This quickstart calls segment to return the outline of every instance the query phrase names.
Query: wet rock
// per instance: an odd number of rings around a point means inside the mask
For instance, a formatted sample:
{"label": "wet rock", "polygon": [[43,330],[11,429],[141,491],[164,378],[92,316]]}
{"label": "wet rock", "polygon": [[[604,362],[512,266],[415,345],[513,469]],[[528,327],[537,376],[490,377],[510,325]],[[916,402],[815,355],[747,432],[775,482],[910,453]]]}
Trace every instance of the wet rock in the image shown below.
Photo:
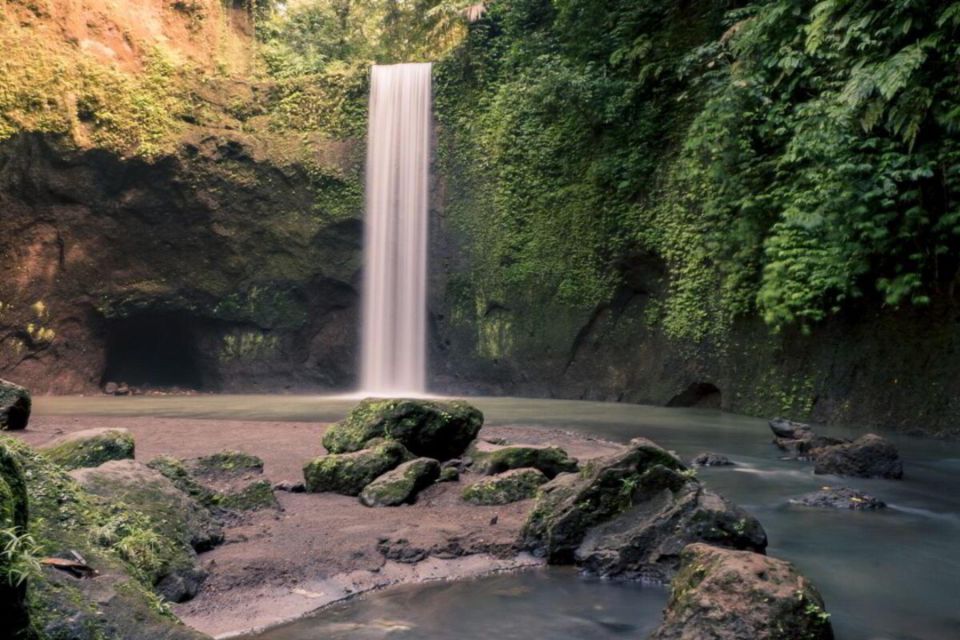
{"label": "wet rock", "polygon": [[462,493],[462,498],[467,502],[478,505],[501,505],[532,498],[536,496],[538,488],[547,482],[548,478],[540,470],[531,468],[523,468],[512,470],[490,477],[481,480],[465,488]]}
{"label": "wet rock", "polygon": [[731,550],[703,544],[692,544],[682,551],[680,568],[671,585],[671,594],[661,626],[649,637],[653,640],[776,640],[782,639],[833,640],[833,632],[820,594],[790,563],[751,552]]}
{"label": "wet rock", "polygon": [[28,423],[31,411],[32,401],[29,391],[25,388],[14,383],[0,379],[0,431],[7,430],[11,431],[25,429]]}
{"label": "wet rock", "polygon": [[360,451],[374,438],[382,438],[399,442],[416,456],[433,458],[442,461],[460,456],[475,438],[483,423],[483,415],[479,410],[465,402],[439,402],[409,399],[366,399],[356,406],[345,419],[331,426],[323,436],[323,446],[332,454]]}
{"label": "wet rock", "polygon": [[758,521],[735,505],[702,487],[693,474],[674,455],[648,440],[638,437],[622,452],[587,463],[579,474],[563,474],[541,488],[536,506],[526,521],[521,536],[524,547],[556,564],[574,563],[597,575],[666,580],[676,568],[680,549],[692,542],[704,541],[734,548],[762,552],[766,546],[766,535]]}
{"label": "wet rock", "polygon": [[126,428],[94,428],[68,434],[41,448],[42,453],[53,462],[69,470],[85,467],[95,467],[112,460],[133,459],[135,448],[133,436]]}
{"label": "wet rock", "polygon": [[848,443],[848,440],[816,435],[812,433],[808,437],[800,439],[779,438],[775,438],[774,443],[780,449],[788,454],[785,458],[806,461],[813,460],[819,451],[827,447]]}
{"label": "wet rock", "polygon": [[823,487],[818,491],[790,500],[791,503],[810,507],[855,510],[877,510],[886,508],[886,504],[877,498],[856,490],[844,487]]}
{"label": "wet rock", "polygon": [[796,440],[808,439],[814,435],[812,427],[808,424],[796,422],[783,418],[778,417],[768,421],[769,426],[776,438]]}
{"label": "wet rock", "polygon": [[514,445],[502,446],[492,446],[488,444],[478,446],[473,449],[474,470],[485,475],[493,475],[514,469],[535,468],[551,479],[560,473],[576,472],[578,465],[577,460],[569,457],[563,449],[553,446]]}
{"label": "wet rock", "polygon": [[[19,536],[27,533],[28,521],[28,503],[27,490],[23,472],[12,451],[0,442],[0,529],[11,532]],[[11,558],[5,554],[0,554],[0,617],[6,630],[14,638],[29,627],[29,616],[26,604],[26,591],[28,586],[25,582],[17,584],[6,579]]]}
{"label": "wet rock", "polygon": [[440,475],[440,466],[438,461],[428,458],[417,458],[404,463],[380,476],[364,488],[360,494],[360,502],[369,507],[379,507],[396,506],[406,503],[412,503],[420,491],[434,483]]}
{"label": "wet rock", "polygon": [[727,457],[720,454],[706,452],[699,454],[692,459],[691,465],[696,467],[734,466],[734,463]]}
{"label": "wet rock", "polygon": [[198,551],[208,550],[223,541],[223,531],[208,509],[180,490],[164,475],[152,468],[133,460],[114,460],[94,468],[72,470],[70,474],[87,492],[113,502],[120,502],[148,516],[153,520],[164,538],[178,541]]}
{"label": "wet rock", "polygon": [[379,476],[395,468],[411,457],[409,452],[398,442],[385,441],[371,448],[349,453],[322,456],[308,463],[304,468],[305,485],[308,492],[323,492],[328,491],[353,496],[359,495],[364,488]]}
{"label": "wet rock", "polygon": [[901,479],[903,475],[902,461],[897,450],[889,441],[875,434],[867,434],[849,443],[830,446],[816,451],[814,473],[861,477],[878,477],[890,479]]}

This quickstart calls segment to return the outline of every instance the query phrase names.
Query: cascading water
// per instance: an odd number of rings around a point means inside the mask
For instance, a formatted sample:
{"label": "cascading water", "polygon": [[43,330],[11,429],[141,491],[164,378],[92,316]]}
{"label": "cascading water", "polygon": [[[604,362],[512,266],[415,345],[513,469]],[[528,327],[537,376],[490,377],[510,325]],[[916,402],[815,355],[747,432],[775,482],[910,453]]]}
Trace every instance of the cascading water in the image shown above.
{"label": "cascading water", "polygon": [[361,380],[362,391],[374,395],[421,394],[425,392],[426,348],[426,287],[428,188],[431,123],[431,63],[373,66],[371,76],[367,161]]}

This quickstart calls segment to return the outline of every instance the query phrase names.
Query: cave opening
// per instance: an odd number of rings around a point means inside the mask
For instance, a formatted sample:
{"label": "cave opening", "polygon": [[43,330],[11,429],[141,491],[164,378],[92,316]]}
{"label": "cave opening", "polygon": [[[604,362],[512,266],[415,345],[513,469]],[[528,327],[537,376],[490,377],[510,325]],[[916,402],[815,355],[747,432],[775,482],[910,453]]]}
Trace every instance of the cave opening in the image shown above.
{"label": "cave opening", "polygon": [[667,404],[668,407],[679,407],[713,409],[721,409],[722,394],[719,388],[713,384],[708,382],[694,382],[680,393],[672,397]]}
{"label": "cave opening", "polygon": [[101,384],[110,382],[125,383],[133,387],[160,389],[177,388],[199,390],[205,386],[204,357],[200,344],[204,331],[203,322],[188,314],[171,312],[145,312],[123,318],[109,319],[105,326],[105,366]]}

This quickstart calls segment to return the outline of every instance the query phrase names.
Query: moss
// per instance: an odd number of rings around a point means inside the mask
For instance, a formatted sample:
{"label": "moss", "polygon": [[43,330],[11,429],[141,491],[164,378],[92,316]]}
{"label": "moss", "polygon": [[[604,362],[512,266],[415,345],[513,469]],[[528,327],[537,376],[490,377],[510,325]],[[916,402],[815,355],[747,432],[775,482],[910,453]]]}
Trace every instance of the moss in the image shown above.
{"label": "moss", "polygon": [[457,482],[460,478],[460,474],[458,469],[454,467],[446,467],[441,470],[439,477],[438,476],[437,482]]}
{"label": "moss", "polygon": [[345,454],[332,454],[320,457],[308,463],[304,468],[304,474],[307,491],[314,492],[322,492],[329,491],[354,496],[359,495],[364,488],[379,476],[396,467],[410,457],[409,452],[397,442],[388,441],[377,445],[373,448]]}
{"label": "moss", "polygon": [[413,502],[418,492],[435,482],[440,474],[440,465],[436,460],[425,458],[418,458],[404,463],[380,476],[364,488],[360,495],[360,501],[365,505],[371,507],[397,506],[404,503]]}
{"label": "moss", "polygon": [[540,470],[527,468],[512,470],[502,474],[483,479],[465,488],[462,493],[462,498],[467,502],[478,505],[501,505],[535,497],[539,487],[549,480]]}
{"label": "moss", "polygon": [[198,458],[195,462],[196,471],[200,474],[232,474],[253,472],[257,473],[262,472],[264,463],[259,457],[241,452],[235,451],[225,451]]}
{"label": "moss", "polygon": [[218,501],[216,492],[204,487],[193,478],[182,461],[168,456],[159,456],[149,462],[147,466],[159,472],[169,479],[179,489],[205,506],[215,506]]}
{"label": "moss", "polygon": [[68,470],[86,467],[95,467],[108,461],[134,458],[135,443],[131,434],[124,429],[94,429],[72,433],[60,440],[53,443],[43,449],[43,454],[54,463]]}
{"label": "moss", "polygon": [[472,452],[475,468],[482,473],[490,475],[504,472],[512,469],[527,468],[535,468],[544,473],[548,478],[552,478],[561,473],[578,471],[578,461],[569,457],[566,451],[558,447],[507,446],[489,451],[476,450]]}
{"label": "moss", "polygon": [[255,481],[240,491],[224,493],[218,496],[217,502],[218,506],[227,509],[246,511],[252,511],[267,508],[276,508],[279,504],[269,482],[265,481]]}

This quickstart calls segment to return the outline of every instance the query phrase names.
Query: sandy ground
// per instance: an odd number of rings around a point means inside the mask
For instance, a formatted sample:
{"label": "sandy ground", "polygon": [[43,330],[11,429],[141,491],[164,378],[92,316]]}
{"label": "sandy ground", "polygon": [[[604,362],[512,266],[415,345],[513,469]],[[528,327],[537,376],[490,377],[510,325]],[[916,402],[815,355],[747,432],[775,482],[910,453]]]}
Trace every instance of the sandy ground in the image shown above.
{"label": "sandy ground", "polygon": [[[283,509],[252,513],[226,530],[226,543],[200,556],[210,575],[196,599],[173,608],[185,623],[216,637],[229,637],[294,619],[328,604],[359,593],[396,584],[468,577],[538,565],[538,560],[516,551],[514,542],[533,501],[487,507],[468,505],[458,498],[464,486],[478,477],[466,473],[459,483],[437,484],[421,493],[416,504],[394,508],[367,509],[354,498],[332,494],[301,494],[276,492]],[[307,460],[324,453],[320,439],[327,425],[315,423],[177,419],[141,417],[70,417],[36,416],[20,437],[37,446],[68,432],[95,427],[127,427],[136,437],[136,458],[145,462],[160,454],[189,458],[233,448],[263,458],[265,475],[271,482],[302,481],[301,468]],[[502,438],[515,443],[556,444],[582,460],[609,453],[619,448],[614,444],[558,430],[526,427],[484,427],[480,438]]]}

